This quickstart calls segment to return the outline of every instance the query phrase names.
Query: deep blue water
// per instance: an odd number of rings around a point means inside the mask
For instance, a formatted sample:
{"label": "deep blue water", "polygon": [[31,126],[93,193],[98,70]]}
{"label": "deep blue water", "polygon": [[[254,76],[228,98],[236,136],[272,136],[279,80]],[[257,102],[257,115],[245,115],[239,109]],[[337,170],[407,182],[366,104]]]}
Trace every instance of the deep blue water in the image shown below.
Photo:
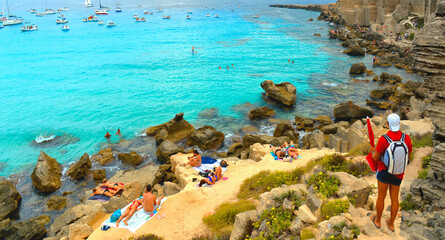
{"label": "deep blue water", "polygon": [[[119,127],[127,139],[140,134],[144,128],[162,123],[172,118],[176,113],[185,112],[185,118],[196,125],[205,124],[197,118],[200,112],[211,107],[217,107],[221,115],[235,117],[238,125],[222,129],[226,134],[246,123],[244,115],[234,110],[233,106],[248,102],[260,106],[267,104],[262,100],[260,82],[269,79],[277,82],[288,81],[296,85],[298,98],[296,108],[288,112],[276,108],[279,118],[290,119],[296,115],[315,116],[322,114],[332,115],[332,106],[350,99],[363,105],[369,89],[377,87],[371,83],[349,83],[348,69],[352,63],[363,62],[370,67],[371,57],[355,58],[344,55],[337,41],[329,40],[326,34],[329,26],[323,21],[307,21],[308,17],[316,19],[319,13],[301,10],[270,8],[267,4],[278,3],[324,3],[328,1],[290,1],[286,0],[268,1],[241,0],[237,1],[133,1],[121,4],[122,13],[114,13],[114,1],[102,1],[112,9],[109,16],[98,16],[104,21],[112,20],[118,25],[113,28],[82,22],[82,18],[92,14],[94,8],[86,9],[81,1],[46,1],[46,7],[56,9],[67,5],[71,11],[61,13],[69,20],[70,31],[64,33],[55,22],[59,13],[38,18],[24,10],[32,8],[42,11],[44,2],[26,0],[21,2],[10,0],[11,12],[38,26],[39,31],[22,33],[17,26],[8,26],[0,30],[0,82],[0,163],[0,175],[7,175],[32,168],[41,149],[63,164],[77,159],[85,152],[92,154],[99,150],[106,131],[113,134]],[[33,139],[42,134],[47,135],[68,136],[69,144],[48,147],[32,144]],[[134,13],[147,18],[147,23],[136,23],[133,18]],[[143,10],[153,11],[161,6],[165,12],[143,15]],[[390,69],[408,79],[418,79],[413,75],[408,75],[396,69]],[[191,20],[186,20],[186,10],[192,10]],[[161,15],[171,15],[171,20],[163,20]],[[374,69],[377,74],[387,69]],[[323,37],[315,37],[313,33],[321,33]],[[197,53],[190,53],[193,45]],[[257,14],[261,15],[259,19],[252,18]],[[293,60],[294,64],[288,63],[288,59]],[[213,18],[216,13],[221,18]]]}

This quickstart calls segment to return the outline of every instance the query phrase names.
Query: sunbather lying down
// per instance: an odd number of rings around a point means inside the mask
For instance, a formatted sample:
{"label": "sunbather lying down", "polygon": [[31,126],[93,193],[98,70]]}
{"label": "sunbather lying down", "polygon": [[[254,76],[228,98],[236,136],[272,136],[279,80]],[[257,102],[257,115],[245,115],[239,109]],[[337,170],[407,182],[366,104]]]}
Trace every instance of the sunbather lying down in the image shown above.
{"label": "sunbather lying down", "polygon": [[203,184],[207,183],[208,185],[212,185],[216,183],[218,180],[222,179],[222,170],[220,166],[216,168],[215,171],[210,174],[209,177],[205,178],[200,181],[199,186],[200,188]]}
{"label": "sunbather lying down", "polygon": [[272,147],[271,148],[272,152],[274,152],[277,157],[284,160],[291,161],[292,159],[296,159],[299,155],[299,153],[293,141],[292,140],[289,144],[286,142],[284,142],[281,146],[276,148]]}
{"label": "sunbather lying down", "polygon": [[104,182],[98,187],[103,187],[110,188],[116,190],[124,189],[124,185],[123,183],[119,183],[110,181],[108,181],[105,177],[102,182]]}
{"label": "sunbather lying down", "polygon": [[143,199],[142,197],[138,199],[133,201],[132,203],[119,218],[116,222],[116,226],[119,227],[119,224],[122,219],[125,219],[122,221],[126,224],[124,225],[128,225],[127,221],[133,216],[136,211],[140,210],[143,206]]}
{"label": "sunbather lying down", "polygon": [[110,188],[104,189],[103,189],[99,187],[95,188],[92,189],[93,193],[89,196],[99,195],[103,195],[107,196],[112,197],[118,193],[118,190],[108,189]]}

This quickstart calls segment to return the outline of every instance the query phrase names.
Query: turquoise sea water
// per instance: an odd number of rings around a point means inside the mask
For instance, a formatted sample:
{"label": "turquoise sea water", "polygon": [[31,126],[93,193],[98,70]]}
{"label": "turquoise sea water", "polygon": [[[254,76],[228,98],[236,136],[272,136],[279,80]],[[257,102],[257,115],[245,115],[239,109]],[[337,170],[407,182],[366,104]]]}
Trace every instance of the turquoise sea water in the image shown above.
{"label": "turquoise sea water", "polygon": [[[288,112],[277,109],[279,118],[290,119],[296,115],[314,116],[332,113],[332,106],[341,102],[352,99],[363,105],[368,91],[376,86],[371,83],[350,84],[348,72],[350,64],[363,61],[370,67],[371,57],[353,58],[340,53],[343,49],[326,36],[328,25],[321,21],[307,21],[308,17],[316,19],[320,13],[300,10],[269,8],[267,4],[280,3],[326,3],[326,1],[258,1],[250,0],[228,1],[132,1],[121,4],[122,13],[114,13],[114,1],[103,0],[102,4],[112,8],[109,16],[98,16],[104,21],[112,20],[118,25],[113,28],[82,22],[82,18],[93,13],[94,8],[86,9],[81,1],[46,1],[46,7],[56,9],[67,5],[72,11],[60,13],[67,17],[71,31],[63,32],[55,22],[59,13],[38,18],[24,10],[35,7],[40,13],[44,3],[27,0],[20,2],[10,0],[11,12],[38,26],[39,31],[22,33],[17,26],[10,26],[0,29],[0,81],[0,137],[0,175],[7,175],[32,168],[41,150],[63,163],[76,160],[85,152],[92,154],[100,149],[104,134],[108,131],[113,134],[119,127],[127,139],[140,134],[144,128],[162,123],[172,118],[176,113],[184,112],[186,119],[197,126],[206,123],[198,120],[199,113],[206,109],[216,107],[222,116],[232,116],[240,125],[245,123],[245,116],[234,110],[233,106],[248,102],[261,106],[267,104],[262,100],[260,83],[267,79],[277,82],[288,81],[296,85],[298,98],[296,107]],[[63,136],[67,144],[45,146],[31,143],[40,134]],[[135,13],[147,19],[147,23],[136,23],[132,17]],[[143,10],[153,11],[160,6],[165,12],[143,15]],[[398,70],[390,69],[406,78],[417,79],[413,74],[409,76]],[[186,10],[192,10],[191,20],[186,20]],[[171,20],[163,20],[161,15],[171,15]],[[313,33],[322,33],[323,37],[315,37]],[[387,69],[374,69],[377,74]],[[197,53],[190,53],[193,45]],[[222,129],[227,134],[232,128]],[[259,13],[260,19],[252,18]],[[288,59],[293,60],[294,64],[288,63]],[[213,18],[216,13],[221,18]]]}

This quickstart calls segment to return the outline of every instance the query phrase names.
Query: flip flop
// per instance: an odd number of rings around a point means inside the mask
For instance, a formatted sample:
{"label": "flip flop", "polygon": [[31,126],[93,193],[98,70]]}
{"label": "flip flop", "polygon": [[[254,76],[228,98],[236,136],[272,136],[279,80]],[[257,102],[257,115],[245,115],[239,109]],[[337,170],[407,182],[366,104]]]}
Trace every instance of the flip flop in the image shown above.
{"label": "flip flop", "polygon": [[101,230],[106,231],[111,227],[108,225],[103,225],[101,228]]}
{"label": "flip flop", "polygon": [[389,220],[388,218],[385,222],[386,222],[388,229],[389,230],[393,232],[394,233],[395,233],[395,229],[391,230],[393,229],[390,229],[388,224]]}
{"label": "flip flop", "polygon": [[375,226],[377,229],[381,229],[381,225],[380,227],[376,225],[375,221],[376,217],[375,215],[373,218],[372,216],[372,221]]}
{"label": "flip flop", "polygon": [[224,177],[224,178],[221,179],[223,180],[228,180],[228,177]]}

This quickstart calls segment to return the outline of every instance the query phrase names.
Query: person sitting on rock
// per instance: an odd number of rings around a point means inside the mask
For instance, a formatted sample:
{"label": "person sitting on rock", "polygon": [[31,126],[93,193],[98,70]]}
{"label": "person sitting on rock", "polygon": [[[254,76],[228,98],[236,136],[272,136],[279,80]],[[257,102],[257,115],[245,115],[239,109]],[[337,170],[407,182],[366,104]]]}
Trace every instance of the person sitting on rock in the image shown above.
{"label": "person sitting on rock", "polygon": [[189,156],[188,158],[189,162],[188,161],[186,165],[190,165],[194,167],[200,167],[201,165],[201,156],[198,151],[199,150],[194,150],[193,152],[193,156]]}
{"label": "person sitting on rock", "polygon": [[211,185],[215,184],[218,180],[222,179],[222,170],[220,166],[216,168],[215,167],[215,171],[211,173],[208,177],[201,180],[199,184],[199,187],[206,183],[209,185]]}
{"label": "person sitting on rock", "polygon": [[156,210],[159,208],[162,198],[164,198],[164,196],[157,198],[152,192],[152,188],[151,184],[148,184],[146,187],[145,191],[143,194],[143,204],[144,210],[147,214],[151,215]]}
{"label": "person sitting on rock", "polygon": [[112,197],[117,194],[118,191],[112,189],[106,188],[108,189],[103,189],[99,187],[97,188],[93,188],[92,191],[93,191],[91,195],[89,196],[99,195],[103,195],[107,196]]}
{"label": "person sitting on rock", "polygon": [[116,222],[116,226],[119,227],[119,223],[123,218],[124,220],[122,221],[126,224],[124,225],[128,225],[127,221],[133,216],[135,212],[140,210],[143,206],[143,198],[141,197],[138,199],[133,201],[132,203],[119,218]]}
{"label": "person sitting on rock", "polygon": [[104,187],[113,189],[118,191],[122,189],[124,189],[124,185],[123,183],[119,183],[110,181],[108,181],[105,177],[102,182],[104,182],[98,187]]}

